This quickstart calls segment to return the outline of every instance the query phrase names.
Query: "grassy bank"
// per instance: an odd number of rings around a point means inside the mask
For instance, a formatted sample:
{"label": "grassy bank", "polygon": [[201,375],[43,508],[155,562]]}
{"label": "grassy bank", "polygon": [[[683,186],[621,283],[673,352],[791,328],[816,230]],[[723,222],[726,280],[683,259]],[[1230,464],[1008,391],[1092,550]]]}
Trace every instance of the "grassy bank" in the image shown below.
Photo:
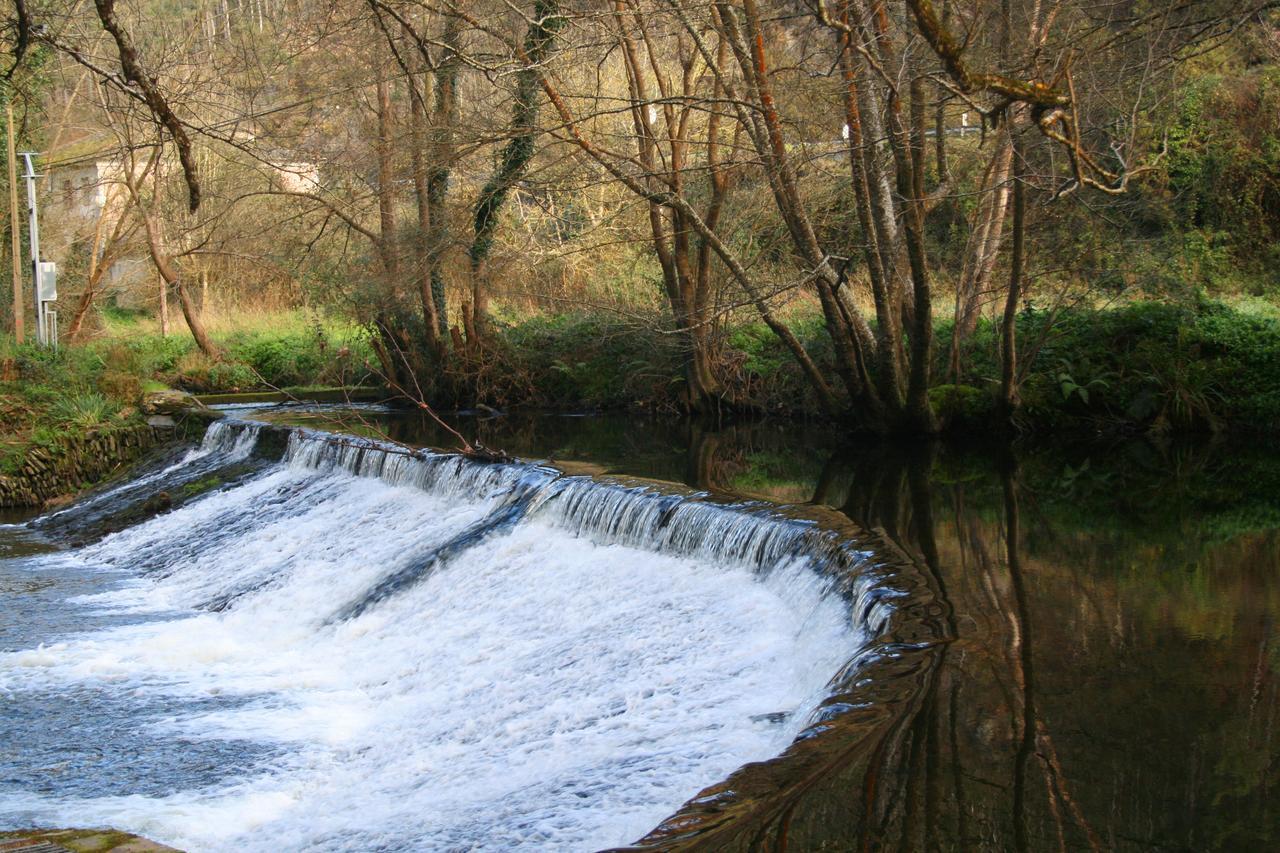
{"label": "grassy bank", "polygon": [[[1202,300],[1176,305],[1140,302],[1102,310],[1023,311],[1018,318],[1020,350],[1025,359],[1020,424],[1029,431],[1124,432],[1206,432],[1229,429],[1268,431],[1280,430],[1280,320],[1270,305],[1240,306]],[[0,429],[9,459],[28,443],[52,440],[61,434],[132,417],[141,391],[164,386],[202,393],[377,383],[373,354],[363,330],[298,312],[225,318],[213,330],[223,357],[213,360],[198,351],[186,335],[161,336],[151,319],[116,314],[98,339],[54,353],[5,343],[0,391]],[[599,312],[532,316],[499,324],[484,357],[452,361],[452,388],[465,387],[463,403],[575,410],[643,409],[675,413],[680,410],[682,353],[676,335],[654,333],[656,324]],[[763,324],[744,324],[723,334],[718,370],[728,397],[760,412],[785,416],[816,416],[818,404],[789,353]],[[999,371],[998,329],[984,320],[962,348],[958,373],[950,367],[950,324],[938,324],[932,398],[950,430],[986,430],[991,426]],[[830,347],[819,317],[791,317],[792,327],[820,364],[831,362]],[[421,382],[438,403],[447,404],[437,375],[427,375]]]}
{"label": "grassy bank", "polygon": [[162,335],[156,319],[141,313],[106,311],[102,333],[87,344],[110,369],[196,393],[246,391],[274,387],[361,385],[374,379],[365,366],[373,357],[362,329],[350,324],[298,309],[269,312],[239,311],[210,316],[207,325],[223,356],[213,359],[200,352],[180,322],[169,336]]}
{"label": "grassy bank", "polygon": [[0,506],[38,506],[76,492],[112,475],[119,467],[129,463],[166,436],[149,426],[137,407],[143,391],[157,383],[119,369],[110,369],[95,350],[75,348],[54,352],[31,345],[16,347],[8,340],[0,339]]}
{"label": "grassy bank", "polygon": [[90,430],[124,428],[142,421],[136,406],[144,386],[143,380],[131,373],[108,369],[92,350],[72,348],[54,352],[31,345],[16,347],[9,338],[0,341],[0,474],[14,474],[35,448],[54,448],[64,439]]}
{"label": "grassy bank", "polygon": [[[1018,318],[1019,347],[1024,357],[1020,426],[1031,431],[1209,432],[1226,429],[1273,431],[1280,429],[1280,320],[1271,311],[1204,300],[1182,305],[1140,302],[1103,310],[1023,311]],[[506,379],[489,390],[495,404],[519,402],[559,408],[679,407],[681,353],[670,335],[655,344],[651,331],[602,315],[565,315],[524,321],[507,327],[500,344]],[[789,353],[762,323],[733,328],[725,335],[719,368],[729,396],[764,412],[796,416],[817,413],[818,404]],[[952,430],[990,428],[999,378],[999,329],[984,319],[962,348],[958,373],[950,367],[951,324],[939,323],[935,351],[933,405]],[[819,363],[831,363],[830,347],[819,318],[793,320],[793,328]]]}
{"label": "grassy bank", "polygon": [[[1022,313],[1018,323],[1022,351],[1036,354],[1027,368],[1023,389],[1023,420],[1031,427],[1115,429],[1161,432],[1205,432],[1226,429],[1273,431],[1280,429],[1280,321],[1271,313],[1204,300],[1189,304],[1135,303],[1103,311],[1068,310],[1052,316],[1047,312]],[[983,323],[967,346],[960,381],[975,389],[989,388],[997,376],[997,329]]]}

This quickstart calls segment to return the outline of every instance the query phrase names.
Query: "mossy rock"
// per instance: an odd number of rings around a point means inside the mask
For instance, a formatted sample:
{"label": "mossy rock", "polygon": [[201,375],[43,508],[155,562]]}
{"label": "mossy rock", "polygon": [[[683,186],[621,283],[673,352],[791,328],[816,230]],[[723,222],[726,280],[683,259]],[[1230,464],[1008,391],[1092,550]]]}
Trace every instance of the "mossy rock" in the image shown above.
{"label": "mossy rock", "polygon": [[176,415],[205,408],[203,404],[190,394],[180,391],[169,389],[161,391],[148,392],[142,397],[141,409],[144,414],[151,415]]}
{"label": "mossy rock", "polygon": [[0,831],[0,851],[13,850],[18,851],[38,845],[49,845],[78,853],[181,853],[175,849],[128,833],[107,829],[32,829],[34,830]]}

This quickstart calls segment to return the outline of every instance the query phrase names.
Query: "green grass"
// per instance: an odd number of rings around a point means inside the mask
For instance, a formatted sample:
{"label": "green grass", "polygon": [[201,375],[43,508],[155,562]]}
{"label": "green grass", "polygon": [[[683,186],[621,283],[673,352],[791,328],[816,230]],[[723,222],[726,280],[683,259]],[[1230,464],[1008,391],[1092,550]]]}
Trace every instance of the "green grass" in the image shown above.
{"label": "green grass", "polygon": [[48,408],[48,419],[60,424],[65,424],[68,428],[84,430],[93,428],[109,422],[120,410],[119,403],[108,399],[102,393],[89,392],[58,398]]}
{"label": "green grass", "polygon": [[50,446],[69,435],[130,423],[138,417],[136,408],[138,383],[135,377],[113,369],[95,347],[64,347],[55,351],[31,344],[15,345],[10,337],[0,337],[0,358],[6,379],[0,380],[0,470],[11,472],[19,465],[32,445]]}
{"label": "green grass", "polygon": [[[1135,302],[1105,309],[1073,308],[1054,315],[1042,310],[1025,310],[1017,316],[1021,353],[1036,353],[1023,383],[1021,421],[1027,429],[1189,432],[1236,428],[1270,431],[1280,429],[1280,309],[1262,299],[1240,297],[1229,303],[1201,298],[1180,302]],[[168,386],[209,393],[291,388],[348,386],[377,378],[365,366],[375,360],[366,335],[353,326],[299,311],[224,319],[215,329],[222,356],[214,360],[197,351],[188,336],[154,334],[154,321],[130,315],[110,314],[107,334],[91,343],[51,352],[0,338],[0,360],[17,366],[22,380],[0,384],[0,429],[10,435],[42,436],[60,427],[103,424],[134,405],[142,392]],[[476,400],[498,406],[528,405],[567,410],[643,408],[670,411],[680,409],[685,352],[657,312],[649,323],[607,312],[535,314],[495,325],[495,336],[484,363],[466,365]],[[730,397],[762,411],[796,415],[818,413],[816,401],[789,352],[763,323],[743,323],[730,327],[720,338],[720,375]],[[950,320],[938,322],[932,402],[954,427],[981,431],[989,426],[999,377],[999,332],[984,318],[964,347],[960,376],[948,374]],[[790,318],[793,330],[836,383],[831,346],[819,315],[795,310]]]}
{"label": "green grass", "polygon": [[365,331],[350,322],[304,310],[218,312],[208,316],[208,329],[222,356],[212,359],[199,352],[181,323],[167,336],[161,335],[158,320],[146,315],[112,310],[103,312],[103,332],[90,346],[104,352],[125,372],[138,376],[145,382],[157,382],[195,392],[222,393],[306,385],[327,387],[368,382],[371,378],[365,364],[374,360]]}

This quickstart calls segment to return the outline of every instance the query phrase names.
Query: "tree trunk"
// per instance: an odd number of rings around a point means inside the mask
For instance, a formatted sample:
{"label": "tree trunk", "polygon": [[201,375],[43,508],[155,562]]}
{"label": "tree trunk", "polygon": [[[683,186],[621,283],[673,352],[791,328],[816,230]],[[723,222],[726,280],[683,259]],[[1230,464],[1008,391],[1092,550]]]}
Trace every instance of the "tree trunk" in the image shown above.
{"label": "tree trunk", "polygon": [[178,298],[180,307],[185,321],[200,349],[207,354],[214,357],[219,357],[220,353],[209,337],[205,328],[198,309],[191,296],[190,292],[181,278],[175,278],[172,285]]}
{"label": "tree trunk", "polygon": [[[221,353],[207,333],[198,311],[192,302],[172,260],[165,252],[159,224],[153,212],[143,202],[138,187],[138,176],[133,174],[131,163],[124,169],[124,182],[144,229],[148,250],[154,265],[163,282],[177,294],[187,326],[200,350],[207,355],[214,358],[220,357]],[[162,286],[162,324],[167,326],[167,293]]]}
{"label": "tree trunk", "polygon": [[690,409],[697,412],[714,411],[719,404],[723,394],[723,387],[714,372],[715,359],[708,334],[704,328],[694,328],[689,330],[689,342],[690,350],[685,370]]}
{"label": "tree trunk", "polygon": [[795,169],[789,157],[781,118],[774,95],[765,48],[764,24],[754,0],[743,0],[745,32],[737,26],[736,13],[720,0],[716,5],[724,37],[728,40],[754,103],[759,106],[743,123],[753,128],[752,139],[780,214],[786,225],[796,253],[811,270],[810,276],[818,296],[836,356],[836,368],[851,398],[860,402],[866,398],[869,389],[863,356],[871,347],[872,334],[869,325],[859,312],[840,302],[836,295],[840,280],[818,240],[815,229],[799,192]]}
{"label": "tree trunk", "polygon": [[[538,80],[574,142],[597,163],[638,197],[650,202],[658,202],[671,210],[681,212],[688,224],[721,260],[755,306],[761,318],[791,352],[818,396],[820,405],[824,412],[834,417],[840,412],[840,407],[822,372],[791,330],[774,316],[760,288],[732,249],[707,225],[685,197],[678,192],[657,194],[637,177],[621,167],[614,159],[585,136],[566,102],[547,75],[539,72]],[[714,58],[698,31],[685,16],[681,21],[698,46],[699,52],[713,65]],[[726,94],[735,102],[733,92],[726,87]],[[746,115],[745,107],[741,114]]]}
{"label": "tree trunk", "polygon": [[1012,251],[1009,288],[1006,297],[1002,322],[1002,354],[1001,389],[999,402],[1001,414],[1006,420],[1012,417],[1019,404],[1019,390],[1017,378],[1018,366],[1016,332],[1016,321],[1018,306],[1021,296],[1025,263],[1025,186],[1021,177],[1024,166],[1022,162],[1023,151],[1014,131],[1013,178]]}
{"label": "tree trunk", "polygon": [[983,297],[989,288],[1000,251],[1010,191],[1009,185],[1012,144],[1006,139],[1002,139],[987,166],[981,186],[983,199],[974,217],[969,244],[961,274],[956,286],[955,317],[951,344],[950,369],[953,377],[957,379],[962,368],[960,354],[962,344],[973,332],[976,327]]}
{"label": "tree trunk", "polygon": [[[105,207],[98,215],[95,225],[93,239],[90,250],[89,268],[85,286],[83,290],[66,333],[68,341],[76,341],[81,333],[85,317],[94,298],[106,264],[106,257],[99,258],[102,228],[105,211]],[[123,217],[119,217],[113,236],[118,234]]]}
{"label": "tree trunk", "polygon": [[378,134],[375,148],[376,152],[378,184],[378,202],[380,229],[378,247],[384,272],[389,286],[394,290],[399,286],[399,267],[395,244],[394,177],[392,154],[392,107],[389,82],[380,78],[376,85],[376,103],[378,126]]}
{"label": "tree trunk", "polygon": [[91,271],[89,278],[77,304],[71,322],[68,327],[66,335],[69,342],[77,342],[82,332],[84,320],[92,303],[97,291],[97,285],[100,280],[101,276],[95,274]]}
{"label": "tree trunk", "polygon": [[431,200],[425,155],[426,135],[426,81],[409,77],[411,123],[412,127],[411,162],[418,221],[418,234],[414,244],[419,296],[423,318],[423,327],[428,344],[438,355],[440,351],[439,326],[432,289],[433,278],[435,272],[430,242],[431,224]]}
{"label": "tree trunk", "polygon": [[170,331],[169,322],[168,297],[168,282],[163,275],[157,275],[157,282],[159,286],[159,314],[161,333],[162,337],[168,337]]}
{"label": "tree trunk", "polygon": [[501,210],[510,192],[524,175],[535,151],[534,142],[538,134],[537,121],[539,105],[538,89],[541,72],[536,68],[547,60],[555,48],[556,36],[567,20],[559,14],[559,0],[536,0],[524,42],[522,61],[526,67],[517,73],[511,125],[511,139],[503,149],[495,173],[482,189],[475,206],[473,240],[469,252],[472,283],[472,327],[479,339],[487,333],[489,295],[486,268]]}
{"label": "tree trunk", "polygon": [[908,134],[895,134],[895,138],[906,142],[905,150],[900,152],[900,161],[908,171],[900,177],[900,186],[906,199],[905,234],[910,264],[914,311],[910,345],[910,369],[906,399],[901,426],[907,433],[934,434],[938,428],[928,398],[931,364],[933,328],[930,279],[926,255],[924,175],[926,166],[924,144],[925,117],[924,78],[918,74],[911,80],[910,129]]}
{"label": "tree trunk", "polygon": [[443,341],[448,332],[448,315],[445,285],[442,268],[444,254],[448,246],[450,226],[447,205],[447,198],[453,161],[455,156],[455,131],[458,120],[457,80],[459,68],[458,47],[460,36],[460,24],[456,16],[450,16],[446,22],[442,41],[448,53],[435,73],[435,101],[436,109],[431,136],[432,140],[428,186],[429,209],[428,240],[430,246],[431,288],[440,337]]}
{"label": "tree trunk", "polygon": [[[709,313],[711,248],[706,239],[693,240],[696,233],[685,215],[651,199],[648,204],[651,238],[663,276],[663,285],[676,327],[684,342],[685,405],[691,412],[715,412],[721,404],[724,389],[716,375]],[[681,192],[686,185],[686,154],[691,124],[687,106],[675,107],[665,103],[662,112],[665,128],[661,143],[666,146],[660,158],[656,110],[652,105],[647,68],[657,69],[662,59],[655,55],[643,17],[627,14],[627,3],[616,0],[614,7],[631,100],[631,114],[638,159],[644,169],[648,185],[656,192],[667,186]],[[707,229],[717,229],[728,185],[720,160],[719,116],[712,111],[707,122],[707,156],[709,196],[703,222]],[[694,56],[682,53],[678,61],[683,70],[681,95],[690,101],[695,95]],[[655,72],[656,82],[665,102],[672,95],[671,83]],[[632,32],[639,31],[649,61],[647,67],[639,55]],[[723,40],[719,48],[722,60],[726,49]],[[713,98],[723,93],[717,82]]]}
{"label": "tree trunk", "polygon": [[16,168],[15,137],[12,104],[9,100],[6,104],[7,125],[6,130],[8,179],[9,185],[12,276],[13,298],[12,307],[15,342],[22,345],[24,338],[23,288],[19,215]]}

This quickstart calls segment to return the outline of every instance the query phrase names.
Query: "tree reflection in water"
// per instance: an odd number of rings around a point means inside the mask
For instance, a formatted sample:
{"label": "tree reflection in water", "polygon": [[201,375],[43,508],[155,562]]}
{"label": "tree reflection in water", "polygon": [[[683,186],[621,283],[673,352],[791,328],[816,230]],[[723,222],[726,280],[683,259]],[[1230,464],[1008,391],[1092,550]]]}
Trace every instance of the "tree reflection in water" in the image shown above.
{"label": "tree reflection in water", "polygon": [[[1140,444],[1079,450],[1075,456],[1004,450],[977,457],[934,446],[878,447],[831,455],[814,480],[813,501],[834,506],[863,527],[881,531],[928,571],[950,611],[951,636],[920,675],[915,698],[869,748],[791,805],[785,820],[689,845],[736,849],[1048,850],[1059,849],[1272,849],[1280,833],[1271,791],[1276,782],[1277,660],[1269,641],[1280,591],[1280,456],[1227,454],[1225,448],[1162,449]],[[703,479],[699,486],[724,489],[734,484]]]}

